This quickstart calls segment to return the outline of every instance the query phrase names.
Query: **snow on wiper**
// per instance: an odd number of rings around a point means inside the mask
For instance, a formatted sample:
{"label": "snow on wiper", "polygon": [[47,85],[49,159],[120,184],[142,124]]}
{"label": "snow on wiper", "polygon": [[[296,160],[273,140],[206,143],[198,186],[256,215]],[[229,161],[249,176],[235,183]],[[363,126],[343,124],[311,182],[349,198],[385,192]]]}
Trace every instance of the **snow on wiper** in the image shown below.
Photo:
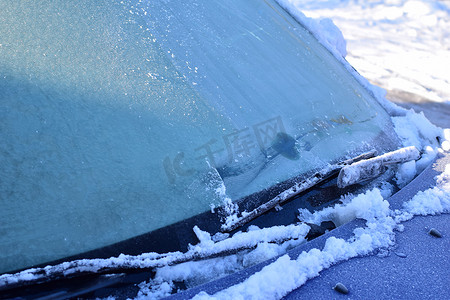
{"label": "snow on wiper", "polygon": [[243,212],[240,217],[234,216],[230,216],[222,226],[221,228],[223,232],[230,232],[254,219],[299,194],[321,183],[334,175],[345,166],[349,165],[355,162],[373,157],[377,151],[373,150],[344,161],[337,164],[331,165],[309,177],[306,179],[299,182],[290,188],[281,193],[267,202],[261,205],[250,212]]}
{"label": "snow on wiper", "polygon": [[201,242],[195,246],[190,245],[189,249],[186,253],[178,252],[171,252],[162,254],[154,253],[146,253],[135,256],[121,254],[117,257],[113,257],[106,259],[83,259],[66,262],[57,265],[40,268],[32,268],[13,274],[6,274],[0,275],[0,292],[27,285],[38,284],[64,279],[78,278],[87,275],[96,275],[125,273],[131,271],[147,271],[162,267],[175,265],[190,261],[204,260],[222,256],[232,255],[245,250],[251,250],[257,247],[261,243],[272,243],[281,244],[287,241],[294,240],[303,241],[311,228],[305,224],[294,224],[286,226],[275,226],[236,234],[231,237],[220,241],[214,242],[209,233],[201,230],[195,225],[194,231]]}
{"label": "snow on wiper", "polygon": [[225,223],[221,228],[223,232],[230,232],[272,209],[303,192],[321,183],[329,178],[339,172],[337,185],[340,189],[363,181],[377,177],[385,171],[387,165],[400,163],[420,159],[420,153],[415,146],[403,148],[375,157],[375,150],[362,154],[358,156],[330,166],[324,169],[310,177],[296,184],[250,212],[243,212],[240,217],[234,216],[229,217]]}
{"label": "snow on wiper", "polygon": [[387,165],[402,163],[414,160],[418,160],[421,156],[419,150],[414,146],[402,148],[373,158],[358,161],[342,168],[338,176],[337,185],[340,189],[363,181],[377,177],[385,171]]}

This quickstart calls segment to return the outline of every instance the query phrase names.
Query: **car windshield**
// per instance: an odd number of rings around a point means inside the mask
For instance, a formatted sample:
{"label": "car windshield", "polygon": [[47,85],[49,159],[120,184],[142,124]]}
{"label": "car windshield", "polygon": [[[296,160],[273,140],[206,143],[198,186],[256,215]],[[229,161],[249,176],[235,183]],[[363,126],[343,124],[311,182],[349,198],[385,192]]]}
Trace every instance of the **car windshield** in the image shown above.
{"label": "car windshield", "polygon": [[0,203],[0,274],[60,259],[116,243],[187,219],[223,205],[224,199],[241,200],[293,178],[300,178],[335,161],[373,148],[386,149],[393,141],[389,116],[372,97],[333,56],[303,27],[272,0],[222,1],[169,0],[153,1],[42,1],[11,1],[0,10]]}

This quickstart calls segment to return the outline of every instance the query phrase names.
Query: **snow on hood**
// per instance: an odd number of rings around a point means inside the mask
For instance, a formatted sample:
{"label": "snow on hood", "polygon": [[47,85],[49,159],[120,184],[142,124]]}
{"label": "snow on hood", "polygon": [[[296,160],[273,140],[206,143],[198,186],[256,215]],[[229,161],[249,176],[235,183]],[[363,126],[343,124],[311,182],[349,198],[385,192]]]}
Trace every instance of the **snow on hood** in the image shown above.
{"label": "snow on hood", "polygon": [[436,186],[418,194],[404,204],[403,209],[394,211],[389,208],[389,203],[384,199],[379,189],[374,189],[350,199],[344,200],[344,204],[339,204],[334,207],[306,215],[307,221],[318,224],[324,220],[351,219],[357,217],[366,221],[366,226],[355,229],[351,238],[347,240],[333,237],[328,238],[322,250],[314,248],[307,252],[302,252],[296,259],[292,259],[287,255],[282,256],[253,275],[243,282],[213,295],[209,295],[203,292],[198,295],[193,299],[280,299],[291,291],[303,285],[307,280],[318,276],[321,271],[330,267],[334,264],[355,257],[369,254],[377,249],[391,247],[395,242],[395,230],[402,230],[401,222],[407,221],[415,215],[431,215],[450,212],[450,165],[447,165],[444,173],[437,177]]}

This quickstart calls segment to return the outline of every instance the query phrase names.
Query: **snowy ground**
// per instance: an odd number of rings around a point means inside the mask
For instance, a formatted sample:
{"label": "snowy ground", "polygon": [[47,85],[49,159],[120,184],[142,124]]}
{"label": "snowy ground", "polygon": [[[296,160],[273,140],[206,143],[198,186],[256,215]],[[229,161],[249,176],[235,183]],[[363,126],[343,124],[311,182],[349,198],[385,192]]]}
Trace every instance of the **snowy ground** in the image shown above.
{"label": "snowy ground", "polygon": [[450,1],[441,1],[421,0],[417,1],[397,0],[376,1],[358,0],[333,0],[329,1],[319,0],[288,0],[282,2],[288,2],[304,13],[307,17],[318,18],[330,18],[341,30],[347,43],[347,59],[356,70],[371,82],[380,86],[388,91],[387,98],[404,106],[424,111],[427,116],[436,124],[442,127],[450,127]]}

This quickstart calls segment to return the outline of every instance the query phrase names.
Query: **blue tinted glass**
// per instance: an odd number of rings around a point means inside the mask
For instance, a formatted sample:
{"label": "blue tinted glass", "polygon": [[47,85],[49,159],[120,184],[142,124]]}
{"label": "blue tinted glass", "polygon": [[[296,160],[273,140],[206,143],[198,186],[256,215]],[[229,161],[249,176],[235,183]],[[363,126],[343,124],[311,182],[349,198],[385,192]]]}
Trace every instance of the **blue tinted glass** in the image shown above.
{"label": "blue tinted glass", "polygon": [[11,1],[0,12],[0,168],[0,273],[65,257],[104,246],[160,228],[203,212],[222,203],[226,187],[226,196],[236,200],[323,166],[342,157],[372,146],[374,140],[390,125],[388,116],[372,98],[310,34],[272,1],[253,0],[241,1],[141,1],[130,4],[121,4],[114,1]]}

